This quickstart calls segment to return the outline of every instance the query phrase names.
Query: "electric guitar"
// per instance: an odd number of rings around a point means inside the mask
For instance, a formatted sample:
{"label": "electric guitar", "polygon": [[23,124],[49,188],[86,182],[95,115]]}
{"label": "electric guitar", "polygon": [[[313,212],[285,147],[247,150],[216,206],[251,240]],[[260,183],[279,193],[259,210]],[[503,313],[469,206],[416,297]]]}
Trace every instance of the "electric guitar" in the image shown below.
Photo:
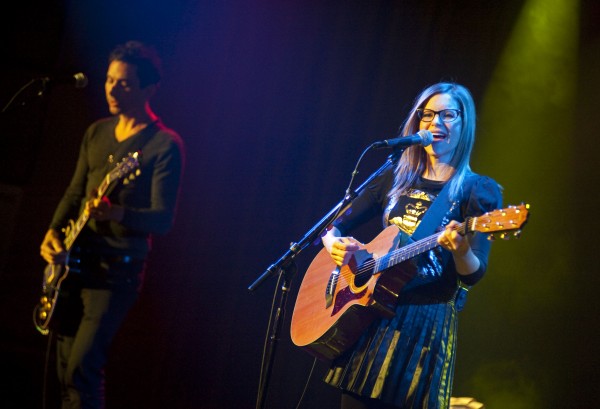
{"label": "electric guitar", "polygon": [[[67,261],[63,264],[48,264],[44,270],[42,286],[42,294],[38,303],[35,307],[33,313],[33,320],[35,327],[41,334],[46,335],[49,333],[49,325],[55,309],[57,300],[62,282],[66,279],[69,271],[69,256],[72,246],[89,219],[89,215],[83,210],[76,221],[70,220],[68,226],[63,229],[65,237],[63,241],[63,244],[67,253]],[[108,193],[109,189],[114,186],[114,182],[128,176],[123,183],[127,183],[139,173],[139,152],[134,153],[130,153],[112,170],[106,175],[97,190],[96,198],[101,198]]]}
{"label": "electric guitar", "polygon": [[[416,266],[411,259],[438,246],[437,240],[441,232],[412,243],[397,227],[392,225],[383,230],[375,239],[366,245],[355,241],[360,247],[347,264],[340,267],[335,264],[324,247],[310,264],[300,286],[291,322],[291,338],[293,343],[319,359],[330,360],[338,356],[353,344],[376,317],[394,317],[397,299],[403,286],[417,274]],[[505,239],[512,235],[519,238],[522,228],[527,221],[529,205],[522,204],[492,211],[477,217],[471,217],[457,227],[459,233],[479,232],[489,234],[488,239],[494,239],[494,233]]]}

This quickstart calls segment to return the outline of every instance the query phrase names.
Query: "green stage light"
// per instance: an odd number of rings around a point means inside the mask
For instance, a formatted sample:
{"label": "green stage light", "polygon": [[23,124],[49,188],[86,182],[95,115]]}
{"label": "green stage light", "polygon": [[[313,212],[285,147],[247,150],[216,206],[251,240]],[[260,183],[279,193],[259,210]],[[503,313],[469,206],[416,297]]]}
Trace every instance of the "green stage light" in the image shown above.
{"label": "green stage light", "polygon": [[[547,334],[534,328],[553,328],[556,321],[564,321],[567,307],[577,297],[566,283],[573,279],[574,251],[575,244],[570,236],[573,220],[568,201],[575,188],[575,147],[580,136],[576,128],[578,53],[580,3],[576,0],[527,0],[524,4],[494,71],[479,107],[478,137],[473,160],[474,171],[494,176],[504,187],[505,205],[523,201],[531,205],[531,216],[519,242],[495,243],[491,254],[490,267],[485,280],[477,289],[478,296],[486,303],[477,307],[475,322],[495,321],[502,322],[502,332],[482,326],[476,340],[465,348],[478,348],[484,344],[488,358],[485,363],[472,363],[467,383],[474,394],[492,408],[534,409],[548,407],[543,402],[549,394],[548,386],[562,383],[561,371],[546,370],[548,357],[559,357],[563,341],[556,336],[549,343]],[[504,341],[486,344],[500,333]],[[542,345],[545,355],[538,354]]]}

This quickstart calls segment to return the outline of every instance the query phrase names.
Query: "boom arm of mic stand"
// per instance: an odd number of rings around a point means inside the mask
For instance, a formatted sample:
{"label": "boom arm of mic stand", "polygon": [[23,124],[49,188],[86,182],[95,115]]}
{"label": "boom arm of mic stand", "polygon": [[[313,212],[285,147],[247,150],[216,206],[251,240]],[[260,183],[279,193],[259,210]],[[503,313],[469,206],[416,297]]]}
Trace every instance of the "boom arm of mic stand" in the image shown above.
{"label": "boom arm of mic stand", "polygon": [[364,182],[360,185],[354,193],[349,194],[331,210],[314,226],[310,229],[298,243],[292,243],[288,251],[276,262],[267,268],[248,288],[249,291],[253,291],[269,277],[277,274],[283,268],[288,266],[300,252],[316,239],[326,227],[330,225],[334,220],[350,206],[354,198],[374,179],[390,167],[394,165],[401,154],[403,150],[398,150],[388,156],[387,161]]}

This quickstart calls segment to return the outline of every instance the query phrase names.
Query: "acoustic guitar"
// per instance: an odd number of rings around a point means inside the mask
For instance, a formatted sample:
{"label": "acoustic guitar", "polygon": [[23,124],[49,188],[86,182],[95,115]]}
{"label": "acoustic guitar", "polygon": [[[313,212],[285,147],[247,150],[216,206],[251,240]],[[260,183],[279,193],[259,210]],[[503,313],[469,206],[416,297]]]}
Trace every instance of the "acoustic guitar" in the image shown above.
{"label": "acoustic guitar", "polygon": [[[291,321],[291,338],[293,343],[319,359],[330,360],[340,355],[355,343],[366,328],[378,317],[394,317],[397,299],[403,286],[416,275],[415,257],[438,246],[437,240],[441,232],[432,235],[415,242],[409,242],[396,226],[389,226],[367,245],[355,241],[360,247],[346,266],[337,266],[325,248],[318,253],[309,266],[299,289]],[[472,232],[487,233],[490,240],[498,235],[502,238],[519,237],[522,229],[528,219],[529,205],[522,204],[488,212],[478,217],[470,217],[457,227],[462,235]]]}

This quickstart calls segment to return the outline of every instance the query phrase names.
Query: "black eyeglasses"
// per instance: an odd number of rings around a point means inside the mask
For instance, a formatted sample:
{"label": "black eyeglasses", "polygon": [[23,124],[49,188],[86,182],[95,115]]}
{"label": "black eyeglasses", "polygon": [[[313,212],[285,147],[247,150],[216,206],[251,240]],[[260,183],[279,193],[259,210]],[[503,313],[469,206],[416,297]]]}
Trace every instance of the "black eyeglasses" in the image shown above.
{"label": "black eyeglasses", "polygon": [[446,109],[438,111],[427,109],[417,109],[417,114],[420,120],[424,122],[431,122],[434,120],[436,113],[440,117],[443,122],[452,122],[456,120],[461,114],[461,110],[457,109]]}

